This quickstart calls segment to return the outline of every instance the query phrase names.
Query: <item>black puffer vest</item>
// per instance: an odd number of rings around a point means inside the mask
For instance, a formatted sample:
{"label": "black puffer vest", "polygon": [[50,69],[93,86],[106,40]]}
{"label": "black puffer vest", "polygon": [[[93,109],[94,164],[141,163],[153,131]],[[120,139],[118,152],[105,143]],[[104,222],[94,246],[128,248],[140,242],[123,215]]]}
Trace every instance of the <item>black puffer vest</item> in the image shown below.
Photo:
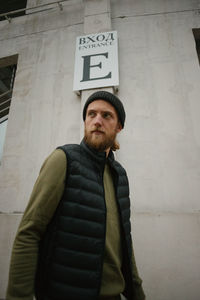
{"label": "black puffer vest", "polygon": [[[103,177],[104,168],[106,161],[106,157],[104,152],[98,152],[90,148],[83,142],[79,145],[67,145],[60,147],[66,154],[67,158],[67,163],[66,186],[64,193],[52,220],[49,225],[40,246],[40,251],[38,269],[35,282],[36,282],[35,292],[37,300],[98,300],[101,283],[102,271],[105,243],[106,221],[106,210],[104,194]],[[123,271],[126,283],[126,289],[125,294],[129,299],[133,299],[131,265],[132,250],[130,228],[130,206],[128,181],[125,170],[114,159],[113,153],[111,151],[107,159],[112,171],[123,234],[123,250],[124,254]]]}

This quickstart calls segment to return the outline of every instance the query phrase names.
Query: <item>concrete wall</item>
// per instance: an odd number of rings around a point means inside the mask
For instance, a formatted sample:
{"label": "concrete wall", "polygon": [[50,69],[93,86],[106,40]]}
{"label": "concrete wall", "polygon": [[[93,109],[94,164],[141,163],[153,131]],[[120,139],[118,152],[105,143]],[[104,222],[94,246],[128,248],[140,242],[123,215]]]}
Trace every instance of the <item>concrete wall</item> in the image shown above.
{"label": "concrete wall", "polygon": [[[119,44],[120,85],[118,95],[123,100],[127,113],[127,122],[124,130],[120,135],[121,150],[117,153],[117,157],[125,166],[128,172],[131,189],[133,215],[132,216],[132,228],[136,259],[140,274],[144,281],[144,289],[149,300],[199,300],[200,294],[200,184],[200,121],[199,117],[200,69],[196,51],[192,28],[200,28],[200,20],[199,15],[200,1],[180,0],[171,1],[161,0],[148,1],[114,0],[110,2],[112,30],[118,30]],[[6,21],[0,22],[0,57],[19,53],[18,65],[2,163],[0,167],[0,243],[0,267],[1,271],[0,288],[0,298],[5,297],[10,252],[17,225],[28,200],[34,182],[44,159],[57,145],[80,141],[80,99],[72,92],[75,44],[75,37],[84,33],[84,1],[67,1],[64,5],[64,10],[54,9],[13,19],[10,24]],[[90,7],[90,13],[95,21],[96,11],[92,12]],[[36,1],[35,4],[46,3],[48,1]],[[96,4],[103,2],[95,0]]]}
{"label": "concrete wall", "polygon": [[144,282],[144,286],[148,299],[167,300],[171,299],[198,300],[200,296],[200,206],[200,121],[199,117],[200,105],[199,99],[200,89],[200,69],[192,29],[200,27],[199,11],[194,9],[199,7],[200,1],[124,1],[122,6],[121,1],[112,1],[112,26],[118,31],[119,39],[120,85],[119,96],[124,100],[127,110],[127,120],[125,132],[120,135],[121,148],[118,157],[127,168],[132,188],[133,210],[133,235],[138,266]]}
{"label": "concrete wall", "polygon": [[7,56],[18,53],[19,55],[13,95],[8,124],[2,162],[0,166],[0,226],[1,230],[0,241],[0,299],[4,297],[7,283],[8,269],[11,249],[13,240],[22,211],[23,212],[42,163],[46,156],[60,144],[79,142],[80,138],[80,99],[72,92],[74,61],[75,37],[83,33],[83,6],[82,1],[69,1],[64,7],[62,13],[57,7],[52,10],[13,19],[11,23],[4,21],[0,22],[0,57]]}

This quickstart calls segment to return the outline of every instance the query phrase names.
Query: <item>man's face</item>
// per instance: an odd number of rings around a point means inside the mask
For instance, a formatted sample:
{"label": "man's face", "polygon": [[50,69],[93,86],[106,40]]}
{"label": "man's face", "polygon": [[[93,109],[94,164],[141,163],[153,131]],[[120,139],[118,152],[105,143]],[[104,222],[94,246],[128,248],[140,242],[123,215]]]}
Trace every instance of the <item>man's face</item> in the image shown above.
{"label": "man's face", "polygon": [[86,113],[85,126],[85,134],[84,139],[87,144],[92,147],[99,151],[109,151],[113,144],[115,140],[117,133],[121,131],[122,127],[119,121],[118,122],[118,117],[115,108],[109,103],[103,100],[96,100],[88,105]]}

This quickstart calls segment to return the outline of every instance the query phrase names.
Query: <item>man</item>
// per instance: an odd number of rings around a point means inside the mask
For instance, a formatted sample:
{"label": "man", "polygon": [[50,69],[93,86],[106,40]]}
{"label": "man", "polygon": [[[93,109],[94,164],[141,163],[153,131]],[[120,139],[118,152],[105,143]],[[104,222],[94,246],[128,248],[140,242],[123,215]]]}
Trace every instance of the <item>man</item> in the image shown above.
{"label": "man", "polygon": [[116,141],[116,136],[124,126],[125,116],[124,108],[120,100],[113,94],[103,91],[99,91],[92,94],[86,102],[83,111],[83,117],[85,128],[84,138],[80,145],[66,145],[58,148],[49,156],[43,165],[35,185],[29,202],[18,230],[13,249],[7,293],[7,300],[32,300],[34,293],[37,300],[119,300],[122,293],[128,300],[144,300],[144,295],[141,284],[141,280],[138,275],[132,247],[130,227],[130,207],[128,181],[125,171],[119,163],[115,161],[112,150],[117,150],[119,146]]}

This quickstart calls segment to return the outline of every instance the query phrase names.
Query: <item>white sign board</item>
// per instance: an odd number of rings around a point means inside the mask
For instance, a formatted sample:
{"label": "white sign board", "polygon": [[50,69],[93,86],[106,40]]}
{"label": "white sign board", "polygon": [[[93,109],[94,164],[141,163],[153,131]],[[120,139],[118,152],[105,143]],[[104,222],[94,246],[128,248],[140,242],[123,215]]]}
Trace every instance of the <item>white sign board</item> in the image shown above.
{"label": "white sign board", "polygon": [[84,36],[77,37],[76,44],[75,64],[74,75],[74,83],[73,90],[78,91],[86,89],[96,88],[100,87],[117,86],[119,85],[118,56],[118,48],[117,31],[110,31],[112,32],[97,33]]}

